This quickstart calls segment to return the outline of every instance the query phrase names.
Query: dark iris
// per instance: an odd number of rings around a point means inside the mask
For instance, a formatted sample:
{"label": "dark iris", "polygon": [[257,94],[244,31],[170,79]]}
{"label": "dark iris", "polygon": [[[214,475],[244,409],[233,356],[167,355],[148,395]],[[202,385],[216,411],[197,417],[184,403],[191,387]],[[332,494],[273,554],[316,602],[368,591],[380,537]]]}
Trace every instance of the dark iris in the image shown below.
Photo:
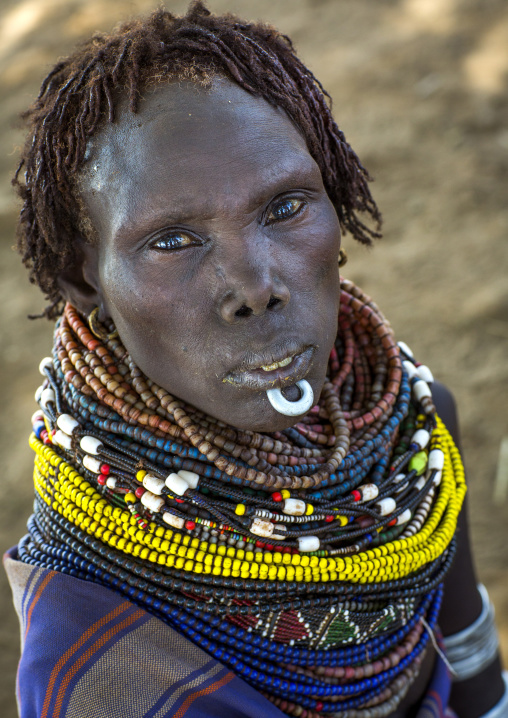
{"label": "dark iris", "polygon": [[290,218],[299,211],[303,204],[301,200],[294,198],[289,198],[277,203],[271,210],[269,216],[269,220],[277,220]]}
{"label": "dark iris", "polygon": [[177,249],[192,244],[193,240],[191,236],[183,232],[173,232],[175,233],[163,235],[153,245],[154,248],[159,249]]}

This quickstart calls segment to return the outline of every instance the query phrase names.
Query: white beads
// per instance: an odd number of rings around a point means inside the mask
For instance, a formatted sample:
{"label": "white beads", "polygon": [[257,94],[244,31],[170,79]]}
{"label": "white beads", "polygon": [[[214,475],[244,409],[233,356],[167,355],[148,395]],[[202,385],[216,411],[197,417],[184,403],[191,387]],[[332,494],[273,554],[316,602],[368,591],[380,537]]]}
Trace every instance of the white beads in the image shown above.
{"label": "white beads", "polygon": [[184,519],[171,513],[167,511],[163,513],[162,517],[165,522],[176,529],[180,529],[184,528],[185,523]]}
{"label": "white beads", "polygon": [[429,452],[428,461],[428,470],[436,470],[441,471],[444,466],[444,453],[439,449],[434,449]]}
{"label": "white beads", "polygon": [[412,351],[406,343],[402,341],[398,341],[400,342],[397,342],[398,346],[405,354],[411,358],[414,356]]}
{"label": "white beads", "polygon": [[287,533],[287,527],[283,524],[273,524],[274,532],[271,537],[272,539],[285,540],[287,536],[286,531]]}
{"label": "white beads", "polygon": [[420,450],[424,449],[430,441],[430,433],[423,429],[418,429],[413,435],[411,439],[411,443],[415,443],[419,446]]}
{"label": "white beads", "polygon": [[439,486],[441,482],[442,478],[442,472],[443,471],[440,470],[436,471],[433,481],[433,485],[435,486]]}
{"label": "white beads", "polygon": [[106,485],[109,489],[113,489],[112,490],[116,488],[117,481],[115,477],[108,477],[106,481]]}
{"label": "white beads", "polygon": [[405,481],[407,482],[397,485],[397,487],[394,491],[394,493],[395,495],[399,494],[404,491],[407,487],[409,482]]}
{"label": "white beads", "polygon": [[143,478],[142,483],[145,488],[155,494],[160,495],[162,494],[162,490],[165,486],[165,481],[156,477],[151,474],[146,474]]}
{"label": "white beads", "polygon": [[[49,403],[55,403],[55,394],[53,389],[49,388],[43,389],[40,395],[40,405],[44,411]],[[36,396],[37,398],[37,391]]]}
{"label": "white beads", "polygon": [[432,373],[428,366],[422,364],[417,367],[417,373],[420,378],[424,381],[429,384],[434,382],[434,378]]}
{"label": "white beads", "polygon": [[425,486],[426,480],[424,476],[420,476],[420,477],[414,486],[416,490],[420,491]]}
{"label": "white beads", "polygon": [[178,470],[178,475],[185,480],[188,485],[188,487],[192,489],[196,489],[198,485],[200,477],[197,473],[185,470]]}
{"label": "white beads", "polygon": [[400,493],[406,489],[408,485],[407,476],[403,473],[399,473],[393,478],[393,482],[396,486],[395,490],[395,494]]}
{"label": "white beads", "polygon": [[306,506],[305,502],[299,499],[287,498],[289,499],[285,499],[282,510],[284,514],[288,515],[299,516],[304,515],[306,510]]}
{"label": "white beads", "polygon": [[72,445],[72,441],[71,437],[62,431],[58,429],[53,436],[52,441],[59,446],[64,449],[70,450]]}
{"label": "white beads", "polygon": [[303,536],[298,538],[298,547],[301,552],[313,552],[319,550],[320,546],[320,539],[316,536]]}
{"label": "white beads", "polygon": [[39,370],[40,374],[46,377],[46,374],[45,369],[48,368],[53,368],[53,361],[51,357],[44,357],[40,362],[39,366]]}
{"label": "white beads", "polygon": [[141,497],[141,503],[152,512],[159,512],[165,504],[165,502],[163,498],[155,495],[149,491],[145,491]]}
{"label": "white beads", "polygon": [[258,518],[254,518],[251,523],[250,530],[251,533],[261,537],[266,538],[271,537],[274,532],[274,525],[269,521],[265,519]]}
{"label": "white beads", "polygon": [[99,474],[101,473],[100,468],[101,470],[101,462],[97,459],[92,456],[85,454],[82,460],[83,465],[89,470],[94,473]]}
{"label": "white beads", "polygon": [[425,398],[431,398],[432,394],[430,388],[426,382],[422,381],[418,381],[413,384],[413,393],[416,400],[420,402]]}
{"label": "white beads", "polygon": [[87,453],[93,455],[98,455],[99,451],[103,446],[103,444],[100,440],[96,438],[91,436],[86,435],[81,438],[80,443],[80,447]]}
{"label": "white beads", "polygon": [[44,389],[42,385],[36,389],[34,396],[36,403],[40,403],[41,401],[42,393]]}
{"label": "white beads", "polygon": [[359,486],[357,490],[361,493],[362,497],[362,501],[366,502],[371,500],[377,497],[379,493],[379,490],[376,484],[369,483],[361,486]]}
{"label": "white beads", "polygon": [[265,509],[255,509],[255,516],[260,518],[271,519],[274,515],[269,511]]}
{"label": "white beads", "polygon": [[391,514],[396,508],[396,503],[394,499],[390,497],[386,497],[377,502],[376,505],[381,516],[385,516]]}
{"label": "white beads", "polygon": [[172,473],[167,476],[165,482],[166,486],[170,491],[174,495],[182,496],[189,487],[189,484],[181,476],[176,473]]}
{"label": "white beads", "polygon": [[200,477],[194,472],[185,470],[181,470],[176,473],[169,474],[165,481],[166,486],[172,493],[180,496],[184,494],[187,489],[196,489],[198,485]]}
{"label": "white beads", "polygon": [[70,436],[72,436],[73,431],[80,426],[78,421],[68,414],[62,414],[58,416],[57,421],[56,421],[58,428]]}
{"label": "white beads", "polygon": [[417,369],[413,363],[405,359],[402,363],[403,367],[407,373],[409,378],[410,379],[411,379],[416,376],[417,376]]}
{"label": "white beads", "polygon": [[39,421],[43,421],[44,419],[44,415],[42,411],[41,410],[37,410],[32,416],[30,422],[32,425]]}
{"label": "white beads", "polygon": [[411,515],[411,511],[408,507],[401,515],[397,517],[396,524],[397,525],[401,525],[406,523],[411,519],[412,513]]}
{"label": "white beads", "polygon": [[407,360],[403,360],[402,363],[404,369],[407,373],[410,379],[417,377],[422,380],[426,383],[433,383],[434,379],[433,375],[429,368],[425,365],[415,366],[412,361]]}

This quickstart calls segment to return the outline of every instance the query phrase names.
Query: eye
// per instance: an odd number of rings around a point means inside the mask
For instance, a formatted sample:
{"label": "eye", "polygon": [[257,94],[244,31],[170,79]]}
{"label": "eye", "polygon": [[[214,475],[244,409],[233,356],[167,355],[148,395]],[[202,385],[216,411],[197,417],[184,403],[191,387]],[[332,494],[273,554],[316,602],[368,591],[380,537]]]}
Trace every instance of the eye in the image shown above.
{"label": "eye", "polygon": [[169,230],[162,233],[151,243],[150,248],[160,250],[177,250],[188,246],[200,244],[199,240],[190,233],[180,230]]}
{"label": "eye", "polygon": [[299,213],[306,204],[303,200],[296,198],[282,198],[284,199],[277,200],[272,204],[268,212],[267,217],[268,223],[288,219]]}

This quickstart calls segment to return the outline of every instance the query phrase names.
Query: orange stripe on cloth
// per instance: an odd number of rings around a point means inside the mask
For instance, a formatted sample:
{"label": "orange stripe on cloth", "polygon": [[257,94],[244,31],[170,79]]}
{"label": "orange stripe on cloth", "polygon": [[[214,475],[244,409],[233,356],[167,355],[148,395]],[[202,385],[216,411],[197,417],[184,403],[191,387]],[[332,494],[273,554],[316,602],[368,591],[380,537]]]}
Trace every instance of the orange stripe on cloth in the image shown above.
{"label": "orange stripe on cloth", "polygon": [[230,671],[225,676],[214,683],[194,693],[187,698],[177,712],[173,716],[173,718],[182,718],[186,714],[188,709],[195,700],[204,695],[209,695],[230,682],[236,675]]}
{"label": "orange stripe on cloth", "polygon": [[25,630],[24,636],[26,642],[26,639],[30,626],[32,614],[35,607],[41,596],[48,584],[58,573],[51,571],[44,579],[37,590],[31,602],[30,607],[27,614]]}
{"label": "orange stripe on cloth", "polygon": [[86,652],[82,654],[68,671],[62,680],[60,686],[51,718],[58,718],[61,710],[65,693],[69,684],[73,677],[88,660],[91,656],[101,648],[112,638],[117,634],[134,623],[146,614],[145,611],[138,609],[120,623],[112,627],[101,636]]}
{"label": "orange stripe on cloth", "polygon": [[42,711],[40,718],[47,718],[47,714],[53,690],[57,676],[64,665],[69,659],[93,634],[126,610],[132,605],[129,601],[125,601],[108,614],[104,616],[89,627],[82,635],[63,655],[53,669],[50,677]]}

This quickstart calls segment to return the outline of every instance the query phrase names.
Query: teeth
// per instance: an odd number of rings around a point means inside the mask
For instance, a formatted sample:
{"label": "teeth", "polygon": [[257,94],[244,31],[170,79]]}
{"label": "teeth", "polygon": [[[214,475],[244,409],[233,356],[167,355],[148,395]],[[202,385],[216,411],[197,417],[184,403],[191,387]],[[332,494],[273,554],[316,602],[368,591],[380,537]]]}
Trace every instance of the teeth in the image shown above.
{"label": "teeth", "polygon": [[271,371],[275,369],[284,367],[288,365],[292,362],[293,357],[287,357],[287,358],[281,361],[277,362],[267,365],[262,365],[261,368],[265,371]]}

